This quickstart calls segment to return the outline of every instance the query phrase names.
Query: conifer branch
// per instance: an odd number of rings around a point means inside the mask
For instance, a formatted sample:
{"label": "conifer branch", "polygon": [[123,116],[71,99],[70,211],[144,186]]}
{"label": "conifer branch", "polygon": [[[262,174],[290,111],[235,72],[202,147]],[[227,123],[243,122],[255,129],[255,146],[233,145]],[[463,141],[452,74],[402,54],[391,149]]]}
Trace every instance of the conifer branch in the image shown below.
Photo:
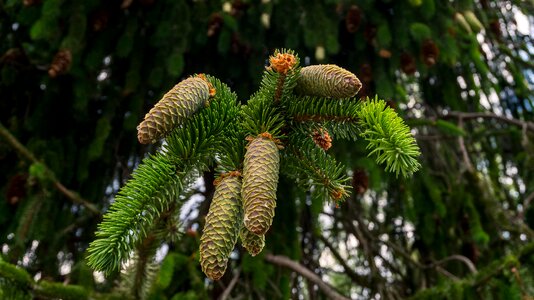
{"label": "conifer branch", "polygon": [[15,137],[0,123],[0,135],[24,158],[30,162],[34,164],[39,164],[43,165],[46,173],[52,181],[54,187],[71,201],[74,203],[81,205],[86,208],[94,215],[100,216],[101,212],[96,206],[87,200],[83,198],[77,193],[65,187],[56,177],[52,170],[37,159],[35,155],[23,145],[19,142],[17,138]]}
{"label": "conifer branch", "polygon": [[176,128],[167,138],[167,145],[157,154],[147,157],[133,174],[132,178],[119,192],[99,228],[96,234],[97,239],[91,243],[88,252],[88,264],[95,269],[109,273],[120,268],[121,264],[128,259],[138,243],[148,236],[148,232],[154,225],[158,217],[171,206],[176,205],[178,210],[184,201],[179,196],[184,189],[198,173],[206,169],[213,160],[216,152],[220,150],[221,141],[224,137],[223,133],[231,122],[235,120],[238,111],[236,97],[227,87],[214,78],[207,76],[217,91],[209,106],[203,109],[197,114],[184,122],[183,126]]}
{"label": "conifer branch", "polygon": [[350,180],[345,171],[345,167],[336,161],[332,156],[328,155],[325,151],[314,144],[310,137],[303,136],[299,134],[295,134],[289,138],[291,146],[286,149],[283,163],[286,167],[286,171],[289,176],[299,181],[299,184],[311,188],[313,187],[322,189],[322,192],[316,193],[316,196],[324,196],[337,203],[344,200],[349,194],[347,184]]}
{"label": "conifer branch", "polygon": [[338,99],[322,98],[306,96],[295,96],[292,100],[285,103],[287,114],[295,126],[303,125],[308,127],[313,124],[320,123],[332,134],[337,138],[352,140],[356,140],[361,131],[359,127],[359,118],[358,114],[361,104],[357,99]]}

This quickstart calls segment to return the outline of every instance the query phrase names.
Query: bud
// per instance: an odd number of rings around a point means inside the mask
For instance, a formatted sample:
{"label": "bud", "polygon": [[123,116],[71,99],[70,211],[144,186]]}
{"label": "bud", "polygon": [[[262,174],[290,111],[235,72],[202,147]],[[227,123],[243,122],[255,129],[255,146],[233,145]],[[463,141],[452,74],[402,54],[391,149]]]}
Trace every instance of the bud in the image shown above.
{"label": "bud", "polygon": [[212,202],[210,206],[200,243],[200,263],[203,271],[210,279],[217,280],[224,275],[227,265],[228,258],[236,243],[242,223],[242,204],[240,195],[241,187],[241,180],[238,176],[228,175],[221,179],[216,187]]}
{"label": "bud", "polygon": [[195,113],[200,107],[204,105],[210,96],[210,85],[206,80],[199,77],[191,77],[182,81],[176,85],[168,92],[161,99],[145,116],[144,120],[138,125],[138,141],[143,144],[153,143],[158,139],[162,137]]}
{"label": "bud", "polygon": [[263,133],[252,140],[248,146],[245,154],[244,163],[242,193],[244,209],[244,223],[247,229],[258,235],[265,234],[271,225],[273,220],[276,204],[276,193],[278,181],[280,160],[279,150],[269,133]]}
{"label": "bud", "polygon": [[243,246],[251,256],[255,256],[260,253],[263,249],[265,245],[265,237],[262,233],[262,235],[257,235],[248,230],[246,227],[242,227],[241,231],[240,232],[240,237]]}
{"label": "bud", "polygon": [[270,55],[269,61],[270,65],[269,67],[278,73],[283,74],[287,74],[289,70],[293,69],[297,62],[296,58],[293,54],[289,53],[276,53],[275,55],[271,56]]}
{"label": "bud", "polygon": [[359,79],[352,73],[336,65],[326,64],[328,65],[314,65],[302,68],[301,71],[301,75],[297,81],[295,91],[300,94],[304,95],[324,97],[341,98],[351,97],[357,94],[362,85]]}

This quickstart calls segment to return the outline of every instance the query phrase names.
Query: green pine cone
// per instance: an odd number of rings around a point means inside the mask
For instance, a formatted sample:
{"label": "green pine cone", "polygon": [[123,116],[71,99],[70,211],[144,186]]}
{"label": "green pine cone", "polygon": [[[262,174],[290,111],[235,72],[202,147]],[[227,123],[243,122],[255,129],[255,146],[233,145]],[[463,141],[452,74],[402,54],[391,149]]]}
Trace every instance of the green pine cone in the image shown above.
{"label": "green pine cone", "polygon": [[240,237],[243,246],[251,256],[255,256],[260,253],[263,249],[265,245],[265,235],[257,235],[248,230],[246,227],[242,227],[241,231],[240,232]]}
{"label": "green pine cone", "polygon": [[140,143],[145,144],[154,143],[178,125],[182,123],[189,117],[195,113],[208,99],[210,95],[210,88],[207,81],[199,77],[190,77],[180,82],[164,95],[160,101],[146,114],[144,119],[137,128],[138,132],[138,139]]}
{"label": "green pine cone", "polygon": [[228,258],[234,247],[237,241],[242,222],[242,204],[240,195],[241,185],[241,178],[234,176],[225,176],[216,187],[215,193],[211,204],[209,210],[201,239],[200,248],[200,263],[203,271],[211,280],[218,280],[224,275],[227,265]]}
{"label": "green pine cone", "polygon": [[295,88],[296,93],[303,95],[338,98],[354,97],[360,89],[362,85],[359,79],[352,73],[336,65],[328,64],[326,65],[314,65],[302,68],[301,73]]}
{"label": "green pine cone", "polygon": [[279,166],[280,162],[279,149],[268,133],[264,133],[253,139],[249,145],[245,154],[244,163],[242,192],[244,211],[244,223],[246,228],[257,235],[261,235],[265,234],[271,225],[274,215],[276,204],[276,194],[279,172]]}

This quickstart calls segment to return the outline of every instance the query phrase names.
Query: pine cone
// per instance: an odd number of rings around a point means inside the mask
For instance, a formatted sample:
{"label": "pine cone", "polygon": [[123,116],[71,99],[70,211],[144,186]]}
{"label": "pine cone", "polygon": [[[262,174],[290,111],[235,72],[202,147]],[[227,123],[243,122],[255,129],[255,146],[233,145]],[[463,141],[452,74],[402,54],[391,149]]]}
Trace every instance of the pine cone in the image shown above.
{"label": "pine cone", "polygon": [[211,280],[218,280],[224,275],[227,265],[228,258],[236,243],[242,223],[242,204],[240,195],[241,187],[241,179],[237,176],[227,176],[222,178],[216,187],[212,202],[210,206],[201,240],[200,249],[200,263],[203,271]]}
{"label": "pine cone", "polygon": [[241,231],[240,232],[240,237],[243,246],[251,256],[255,256],[260,253],[263,249],[265,245],[265,235],[257,235],[248,230],[246,227],[242,227]]}
{"label": "pine cone", "polygon": [[411,55],[407,53],[403,53],[400,57],[400,62],[402,71],[408,75],[413,75],[416,71],[417,70],[415,60]]}
{"label": "pine cone", "polygon": [[361,11],[358,6],[354,5],[352,5],[349,9],[346,15],[345,22],[346,28],[349,33],[355,33],[359,28],[361,21]]}
{"label": "pine cone", "polygon": [[28,175],[26,174],[15,174],[8,182],[5,195],[7,200],[9,204],[14,205],[16,204],[26,196],[26,186]]}
{"label": "pine cone", "polygon": [[247,149],[244,160],[243,181],[242,193],[244,208],[244,223],[247,229],[258,235],[265,234],[271,225],[273,220],[276,204],[276,193],[278,181],[280,159],[279,150],[276,144],[268,133],[263,133],[252,140]]}
{"label": "pine cone", "polygon": [[207,81],[199,77],[191,77],[182,81],[176,85],[168,92],[161,99],[145,116],[143,121],[138,125],[138,141],[143,144],[153,143],[160,138],[169,132],[178,125],[182,123],[199,109],[203,105],[204,105],[210,96],[210,87]]}
{"label": "pine cone", "polygon": [[221,15],[218,13],[213,13],[209,18],[208,24],[207,37],[211,37],[219,33],[223,23],[223,19]]}
{"label": "pine cone", "polygon": [[428,40],[423,43],[422,47],[422,51],[423,61],[428,67],[432,66],[437,63],[437,59],[439,55],[439,49],[435,43],[431,40]]}
{"label": "pine cone", "polygon": [[355,169],[353,174],[352,181],[352,185],[354,189],[357,194],[363,194],[367,191],[369,184],[369,178],[366,172],[362,169]]}
{"label": "pine cone", "polygon": [[377,28],[375,25],[368,23],[365,28],[364,31],[364,37],[366,41],[370,44],[374,44],[374,38],[376,37],[377,33]]}
{"label": "pine cone", "polygon": [[53,59],[48,71],[49,76],[53,78],[68,71],[71,65],[72,61],[72,55],[70,50],[69,49],[65,49],[58,52],[57,52]]}
{"label": "pine cone", "polygon": [[301,69],[301,75],[297,81],[295,91],[300,94],[304,95],[324,97],[341,98],[351,97],[357,94],[362,85],[359,79],[352,73],[336,65],[312,65]]}
{"label": "pine cone", "polygon": [[332,139],[327,130],[320,128],[320,129],[313,132],[312,138],[315,144],[321,148],[326,151],[327,150],[332,147]]}
{"label": "pine cone", "polygon": [[104,9],[100,9],[91,15],[91,22],[92,29],[96,32],[98,32],[104,30],[108,25],[110,17],[110,13],[109,11]]}

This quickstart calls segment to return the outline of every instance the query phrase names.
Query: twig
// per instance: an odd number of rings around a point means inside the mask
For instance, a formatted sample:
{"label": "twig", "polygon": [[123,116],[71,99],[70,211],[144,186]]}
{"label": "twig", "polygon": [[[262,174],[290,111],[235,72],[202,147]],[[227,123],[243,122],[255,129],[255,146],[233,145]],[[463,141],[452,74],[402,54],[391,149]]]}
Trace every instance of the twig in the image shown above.
{"label": "twig", "polygon": [[356,273],[353,269],[348,266],[346,262],[341,256],[335,249],[333,245],[323,236],[319,234],[318,236],[319,238],[326,246],[337,260],[342,266],[344,268],[345,272],[352,280],[354,282],[362,286],[368,286],[368,280],[363,276]]}
{"label": "twig", "polygon": [[241,272],[240,268],[237,268],[236,273],[228,285],[219,298],[219,300],[226,300],[229,296],[231,292],[235,286],[239,278]]}
{"label": "twig", "polygon": [[[474,168],[472,163],[469,157],[469,155],[465,146],[465,144],[464,139],[462,135],[458,135],[458,142],[463,159],[467,169],[470,173],[474,173]],[[463,117],[459,117],[458,124],[459,128],[463,130]]]}
{"label": "twig", "polygon": [[457,260],[463,262],[471,272],[476,274],[477,270],[473,262],[468,258],[462,255],[455,254],[457,255],[451,255],[429,265],[427,266],[430,267],[435,266],[439,266],[445,263],[446,262],[453,260]]}
{"label": "twig", "polygon": [[523,202],[523,206],[522,211],[518,213],[518,219],[522,220],[524,216],[524,212],[526,212],[530,204],[534,199],[534,192],[532,192],[525,198]]}
{"label": "twig", "polygon": [[426,269],[433,268],[439,272],[451,278],[458,278],[439,266],[445,263],[452,260],[457,260],[463,262],[472,273],[476,274],[477,270],[473,262],[468,258],[462,255],[456,254],[446,257],[438,261],[432,262],[429,264],[423,264],[413,259],[410,254],[404,251],[401,246],[389,241],[377,240],[391,248],[405,258],[411,263],[416,266],[422,269]]}
{"label": "twig", "polygon": [[[74,203],[82,205],[86,208],[92,213],[99,216],[101,213],[99,209],[93,204],[79,196],[77,193],[67,188],[57,179],[55,175],[47,166],[43,164],[47,173],[50,177],[54,186],[57,190],[63,194],[70,200]],[[31,152],[23,145],[0,123],[0,135],[18,152],[20,156],[33,163],[41,163],[32,152]]]}
{"label": "twig", "polygon": [[525,127],[534,132],[534,123],[520,120],[499,115],[491,113],[461,112],[455,111],[451,111],[444,115],[440,116],[441,119],[455,118],[464,120],[481,118],[486,119],[494,119],[521,127]]}
{"label": "twig", "polygon": [[346,300],[350,299],[340,294],[327,284],[319,277],[311,271],[306,268],[297,262],[292,260],[287,257],[279,255],[266,254],[264,258],[269,262],[276,265],[288,268],[299,274],[312,282],[318,286],[329,299],[333,299]]}

